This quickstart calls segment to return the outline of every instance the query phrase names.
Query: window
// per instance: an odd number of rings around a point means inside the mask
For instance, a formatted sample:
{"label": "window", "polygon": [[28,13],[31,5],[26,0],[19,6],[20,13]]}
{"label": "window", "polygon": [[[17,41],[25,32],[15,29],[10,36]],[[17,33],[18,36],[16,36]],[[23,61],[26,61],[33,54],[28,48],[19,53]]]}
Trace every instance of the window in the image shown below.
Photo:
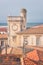
{"label": "window", "polygon": [[17,42],[16,41],[16,36],[14,36],[12,37],[13,41]]}
{"label": "window", "polygon": [[28,44],[28,37],[26,36],[25,35],[23,43],[26,45]]}
{"label": "window", "polygon": [[4,41],[1,41],[1,46],[4,46]]}
{"label": "window", "polygon": [[36,45],[36,36],[34,35],[30,35],[29,38],[29,45]]}
{"label": "window", "polygon": [[37,38],[36,41],[36,45],[39,45],[39,38]]}
{"label": "window", "polygon": [[21,32],[22,30],[22,24],[21,26]]}

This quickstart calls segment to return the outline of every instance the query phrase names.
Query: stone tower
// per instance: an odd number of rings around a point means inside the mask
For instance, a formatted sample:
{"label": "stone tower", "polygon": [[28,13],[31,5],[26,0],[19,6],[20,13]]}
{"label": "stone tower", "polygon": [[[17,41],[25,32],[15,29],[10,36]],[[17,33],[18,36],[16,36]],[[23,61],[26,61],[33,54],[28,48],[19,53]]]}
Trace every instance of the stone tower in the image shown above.
{"label": "stone tower", "polygon": [[20,45],[20,44],[16,41],[20,39],[17,39],[17,33],[22,31],[22,30],[26,29],[26,9],[22,9],[20,15],[21,16],[8,16],[8,28],[9,34],[8,39],[9,37],[8,42],[11,47],[16,47]]}
{"label": "stone tower", "polygon": [[26,9],[23,8],[20,13],[20,15],[23,19],[22,25],[22,29],[25,30],[26,28],[26,13],[27,13]]}
{"label": "stone tower", "polygon": [[21,17],[19,16],[8,16],[8,32],[9,36],[7,37],[9,37],[8,42],[11,48],[12,47],[17,47],[18,45],[17,43],[16,45],[17,39],[17,34],[16,33],[20,31],[21,31]]}

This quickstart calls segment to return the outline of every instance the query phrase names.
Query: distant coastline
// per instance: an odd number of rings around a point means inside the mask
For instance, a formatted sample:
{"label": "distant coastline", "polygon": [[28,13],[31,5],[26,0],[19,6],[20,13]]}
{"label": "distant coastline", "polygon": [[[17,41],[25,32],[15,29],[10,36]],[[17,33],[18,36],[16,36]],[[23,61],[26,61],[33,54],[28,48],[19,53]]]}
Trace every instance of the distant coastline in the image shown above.
{"label": "distant coastline", "polygon": [[[34,26],[43,24],[43,23],[28,23],[27,22],[26,27],[33,27]],[[5,27],[9,25],[6,23],[0,23],[0,27],[4,27],[3,26]]]}
{"label": "distant coastline", "polygon": [[27,27],[31,27],[35,26],[42,25],[43,23],[27,23]]}

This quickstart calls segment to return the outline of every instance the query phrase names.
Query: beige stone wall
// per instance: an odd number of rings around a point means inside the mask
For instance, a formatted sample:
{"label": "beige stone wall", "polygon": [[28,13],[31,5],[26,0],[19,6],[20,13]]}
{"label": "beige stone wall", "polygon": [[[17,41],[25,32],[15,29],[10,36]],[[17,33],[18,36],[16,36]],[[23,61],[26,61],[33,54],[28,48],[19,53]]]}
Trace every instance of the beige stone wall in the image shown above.
{"label": "beige stone wall", "polygon": [[[14,22],[16,21],[12,22],[13,21],[9,22],[9,27],[8,25],[9,29],[8,27],[9,33],[9,35],[16,35],[16,32],[18,32],[22,29],[20,27],[21,23],[19,22]],[[15,30],[17,31],[13,30],[13,27],[16,23],[17,27],[17,30]]]}
{"label": "beige stone wall", "polygon": [[43,34],[21,34],[23,35],[18,35],[18,39],[17,43],[21,46],[23,46],[24,40],[24,36],[27,37],[28,41],[28,45],[37,46],[43,46]]}
{"label": "beige stone wall", "polygon": [[[19,17],[11,17],[13,16],[8,17],[8,44],[13,47],[16,47],[23,46],[24,42],[25,43],[29,45],[38,46],[36,45],[40,46],[41,45],[42,47],[43,43],[43,35],[42,37],[43,34],[24,34],[26,33],[22,34],[16,34],[21,31],[22,28],[22,30],[26,29],[26,11],[27,10],[23,9],[22,10]],[[17,30],[15,30],[17,31],[13,30],[13,27],[16,23],[17,27]],[[21,21],[22,21],[22,22],[21,23]],[[26,39],[26,37],[27,37],[27,38]]]}
{"label": "beige stone wall", "polygon": [[[10,20],[12,21],[8,21],[8,32],[9,30],[8,35],[8,44],[12,47],[16,47],[20,44],[17,43],[17,34],[16,33],[20,31],[21,31],[21,21],[20,23],[21,19],[20,21],[16,21]],[[13,26],[16,25],[17,25],[17,30],[13,30]]]}
{"label": "beige stone wall", "polygon": [[23,37],[24,36],[20,35],[21,36],[17,35],[17,45],[20,46],[18,47],[23,46]]}
{"label": "beige stone wall", "polygon": [[35,35],[18,35],[19,37],[17,42],[20,43],[20,44],[22,47],[24,42],[25,44],[24,40],[24,36],[27,37],[27,41],[28,43],[26,44],[31,45],[36,45],[36,39]]}
{"label": "beige stone wall", "polygon": [[[22,43],[21,39],[23,40],[21,37],[17,36],[17,34],[15,33],[20,32],[22,30],[26,29],[26,9],[22,9],[21,13],[20,13],[20,16],[17,16],[17,17],[16,16],[8,16],[8,19],[7,20],[8,20],[8,31],[9,33],[8,34],[9,36],[8,36],[8,44],[13,47],[21,46],[22,44],[21,43]],[[16,24],[17,25],[17,30],[15,31],[13,30],[13,26]],[[19,40],[19,41],[18,41]],[[21,42],[21,43],[20,42]]]}
{"label": "beige stone wall", "polygon": [[23,17],[22,28],[24,31],[26,28],[26,19],[27,13],[26,9],[22,9],[20,13],[20,16]]}
{"label": "beige stone wall", "polygon": [[35,46],[36,44],[36,36],[34,35],[29,35],[28,38],[28,45],[32,45]]}

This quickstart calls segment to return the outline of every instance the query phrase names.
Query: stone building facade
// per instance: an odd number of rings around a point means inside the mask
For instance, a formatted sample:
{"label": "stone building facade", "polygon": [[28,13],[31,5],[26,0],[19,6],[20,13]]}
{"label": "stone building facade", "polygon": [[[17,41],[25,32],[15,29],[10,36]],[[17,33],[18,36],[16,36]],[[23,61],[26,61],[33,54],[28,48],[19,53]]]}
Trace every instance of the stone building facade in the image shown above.
{"label": "stone building facade", "polygon": [[22,9],[20,13],[20,16],[8,16],[8,28],[9,34],[8,39],[9,37],[8,42],[11,47],[23,47],[21,46],[26,45],[39,46],[43,46],[43,25],[41,25],[30,28],[27,29],[26,26],[26,11],[27,13],[26,9]]}
{"label": "stone building facade", "polygon": [[17,43],[18,42],[16,41],[20,39],[17,39],[17,33],[18,32],[22,31],[26,29],[26,10],[24,9],[22,9],[20,15],[21,16],[8,16],[8,26],[9,36],[9,40],[8,38],[9,42],[8,42],[11,47],[16,47],[21,45]]}
{"label": "stone building facade", "polygon": [[29,29],[27,29],[24,31],[17,33],[19,38],[20,38],[19,40],[19,44],[21,41],[22,46],[24,42],[26,46],[27,45],[36,46],[43,47],[43,25],[41,25],[37,26],[39,27],[35,26]]}

